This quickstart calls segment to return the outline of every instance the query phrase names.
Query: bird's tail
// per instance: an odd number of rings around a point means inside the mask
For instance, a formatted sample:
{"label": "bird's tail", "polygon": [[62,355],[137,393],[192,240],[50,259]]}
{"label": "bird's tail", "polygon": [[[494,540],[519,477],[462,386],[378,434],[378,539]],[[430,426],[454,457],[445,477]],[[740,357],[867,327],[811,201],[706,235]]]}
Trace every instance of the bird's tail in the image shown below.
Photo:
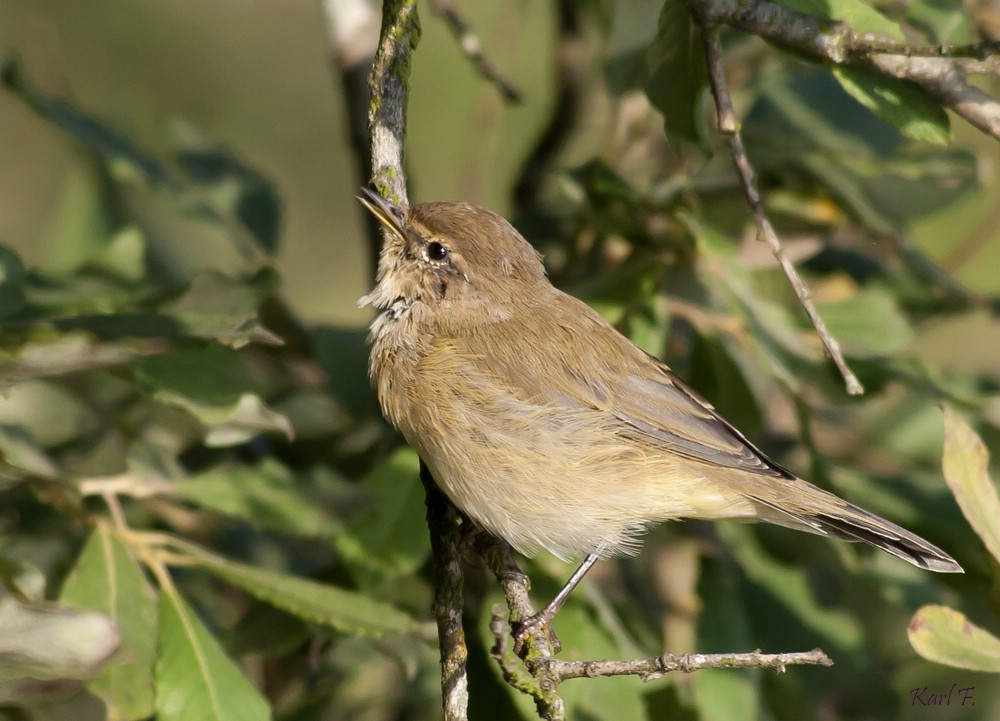
{"label": "bird's tail", "polygon": [[[862,541],[921,568],[941,573],[963,573],[961,566],[949,555],[931,543],[899,526],[796,478],[797,491],[794,506],[748,494],[747,497],[758,505],[761,520],[850,541]],[[804,494],[802,486],[808,487],[809,492]]]}

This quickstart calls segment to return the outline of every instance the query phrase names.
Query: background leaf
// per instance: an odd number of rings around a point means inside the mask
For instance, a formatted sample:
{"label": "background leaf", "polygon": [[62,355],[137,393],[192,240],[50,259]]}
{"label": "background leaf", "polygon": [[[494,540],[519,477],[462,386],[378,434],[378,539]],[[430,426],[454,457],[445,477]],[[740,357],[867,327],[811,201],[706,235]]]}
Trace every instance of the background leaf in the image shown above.
{"label": "background leaf", "polygon": [[944,410],[945,424],[945,443],[943,461],[944,476],[967,520],[996,560],[1000,564],[1000,502],[997,491],[988,474],[989,455],[984,445],[973,429],[953,410],[946,406]]}
{"label": "background leaf", "polygon": [[199,554],[196,558],[202,567],[220,577],[245,589],[258,598],[314,623],[322,624],[345,632],[378,635],[412,633],[418,628],[416,622],[405,613],[384,603],[340,588],[252,566],[236,563],[205,554]]}
{"label": "background leaf", "polygon": [[102,612],[117,624],[121,641],[115,658],[103,668],[100,674],[88,683],[88,688],[105,702],[109,721],[123,721],[151,716],[154,711],[153,669],[156,647],[156,601],[152,590],[139,567],[124,544],[116,537],[108,525],[101,523],[92,533],[73,569],[63,585],[61,600],[72,607]]}
{"label": "background leaf", "polygon": [[8,597],[0,599],[0,679],[7,680],[27,676],[43,679],[74,678],[86,678],[95,672],[119,647],[121,636],[116,623],[104,614],[66,609],[27,605]]}
{"label": "background leaf", "polygon": [[959,668],[992,673],[1000,673],[1000,639],[970,622],[962,613],[943,606],[925,606],[915,614],[909,626],[908,633],[911,644],[920,655],[929,660]]}
{"label": "background leaf", "polygon": [[156,704],[157,718],[166,721],[252,721],[269,719],[271,715],[266,701],[226,654],[217,641],[176,591],[165,590],[160,594],[158,655],[156,669]]}

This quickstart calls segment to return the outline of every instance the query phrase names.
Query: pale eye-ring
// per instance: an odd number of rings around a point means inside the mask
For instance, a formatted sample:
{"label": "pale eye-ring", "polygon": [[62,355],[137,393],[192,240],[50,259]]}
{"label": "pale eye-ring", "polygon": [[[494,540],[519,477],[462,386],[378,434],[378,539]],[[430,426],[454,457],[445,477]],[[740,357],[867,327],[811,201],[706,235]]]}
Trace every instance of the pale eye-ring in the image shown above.
{"label": "pale eye-ring", "polygon": [[438,242],[436,241],[428,243],[426,252],[428,259],[434,261],[443,261],[448,258],[449,252],[445,246]]}

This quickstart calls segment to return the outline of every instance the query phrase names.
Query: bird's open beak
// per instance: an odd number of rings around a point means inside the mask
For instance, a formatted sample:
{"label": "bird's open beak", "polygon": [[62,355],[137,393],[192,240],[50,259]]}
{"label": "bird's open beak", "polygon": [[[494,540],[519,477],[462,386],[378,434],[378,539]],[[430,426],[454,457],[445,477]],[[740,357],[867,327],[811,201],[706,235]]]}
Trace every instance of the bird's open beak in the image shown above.
{"label": "bird's open beak", "polygon": [[355,196],[376,218],[384,227],[398,236],[404,238],[405,209],[394,204],[377,193],[367,188],[361,188],[361,194]]}

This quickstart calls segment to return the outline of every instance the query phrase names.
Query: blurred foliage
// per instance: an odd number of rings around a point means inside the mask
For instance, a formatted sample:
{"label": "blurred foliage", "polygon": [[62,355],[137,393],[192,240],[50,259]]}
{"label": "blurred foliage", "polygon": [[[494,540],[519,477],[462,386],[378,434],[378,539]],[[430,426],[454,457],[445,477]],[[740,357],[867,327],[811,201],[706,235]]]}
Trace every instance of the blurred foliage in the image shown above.
{"label": "blurred foliage", "polygon": [[[945,477],[963,513],[989,552],[996,568],[1000,568],[1000,499],[988,473],[989,455],[980,438],[959,416],[945,407],[945,443],[943,463]],[[910,641],[916,651],[925,658],[959,668],[1000,674],[1000,639],[970,622],[961,612],[942,606],[925,606],[916,613],[909,627]]]}
{"label": "blurred foliage", "polygon": [[[768,210],[868,393],[849,399],[772,257],[755,240],[732,163],[714,133],[701,50],[685,10],[670,1],[622,0],[576,4],[576,114],[560,128],[563,151],[544,173],[538,194],[509,215],[546,256],[553,280],[595,306],[643,348],[660,355],[783,465],[933,540],[963,563],[965,576],[935,576],[866,549],[772,527],[687,522],[654,529],[638,559],[600,565],[555,621],[567,658],[627,657],[668,652],[825,649],[837,663],[830,669],[701,672],[644,685],[630,678],[571,681],[562,687],[571,719],[996,719],[1000,714],[996,638],[1000,632],[1000,561],[985,447],[1000,442],[1000,336],[996,319],[1000,275],[970,292],[950,273],[949,258],[988,258],[998,229],[966,214],[996,172],[996,147],[983,145],[911,87],[811,65],[751,38],[722,33],[734,97]],[[246,157],[186,126],[169,149],[146,147],[109,113],[94,112],[36,79],[37,69],[3,50],[3,99],[70,143],[87,172],[88,198],[60,211],[61,254],[47,265],[22,261],[34,238],[0,249],[0,719],[258,719],[424,719],[439,718],[439,684],[423,501],[415,456],[383,422],[366,381],[364,332],[358,328],[310,325],[286,296],[298,282],[273,268],[286,243],[285,209],[297,200]],[[473,556],[466,585],[472,718],[533,718],[528,701],[505,686],[489,654],[488,610],[501,598]],[[869,30],[959,44],[976,38],[961,7],[919,0],[907,4],[785,3]],[[450,162],[462,148],[421,110],[421,62],[443,52],[436,20],[424,17],[427,34],[415,57],[412,156]],[[539,601],[553,594],[569,568],[544,555],[528,565]],[[221,261],[184,273],[174,251],[192,241],[224,247]],[[479,145],[465,187],[505,191]],[[975,705],[921,706],[954,686],[974,689]],[[491,16],[499,29],[535,28],[524,7]],[[496,44],[499,61],[517,54],[493,26],[479,24],[487,53]],[[487,132],[485,102],[462,116],[470,138]],[[555,83],[539,57],[517,57],[527,76]],[[451,55],[455,84],[477,82],[471,70]],[[410,169],[417,188],[441,169],[417,163]],[[498,155],[511,167],[524,160],[493,136]],[[447,82],[434,102],[463,93]],[[343,227],[327,227],[343,254]],[[281,108],[291,127],[304,113]]]}

